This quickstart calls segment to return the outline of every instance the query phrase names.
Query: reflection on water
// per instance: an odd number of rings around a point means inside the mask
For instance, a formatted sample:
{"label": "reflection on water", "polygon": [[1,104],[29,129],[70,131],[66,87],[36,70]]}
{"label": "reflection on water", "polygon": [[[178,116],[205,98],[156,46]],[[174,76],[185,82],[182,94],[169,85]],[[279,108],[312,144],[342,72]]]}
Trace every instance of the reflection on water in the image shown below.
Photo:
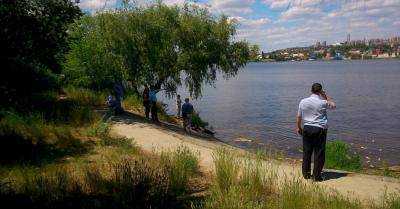
{"label": "reflection on water", "polygon": [[[217,132],[217,137],[227,142],[244,147],[268,145],[272,145],[295,157],[301,156],[299,149],[301,145],[301,138],[294,133],[295,125],[295,119],[298,103],[301,99],[309,95],[310,87],[313,82],[321,82],[328,93],[337,102],[337,109],[328,113],[330,127],[328,134],[328,140],[339,139],[344,140],[352,144],[355,149],[376,163],[383,160],[387,160],[392,164],[399,164],[400,136],[400,60],[394,60],[372,60],[369,61],[299,62],[271,63],[250,63],[234,78],[227,81],[220,78],[216,84],[216,88],[205,86],[202,98],[193,102],[203,118],[211,124]],[[170,105],[170,112],[174,114],[174,102],[164,97],[164,102]],[[252,139],[252,145],[245,140],[240,143],[234,141],[243,138]],[[182,97],[188,96],[184,90],[180,90]]]}

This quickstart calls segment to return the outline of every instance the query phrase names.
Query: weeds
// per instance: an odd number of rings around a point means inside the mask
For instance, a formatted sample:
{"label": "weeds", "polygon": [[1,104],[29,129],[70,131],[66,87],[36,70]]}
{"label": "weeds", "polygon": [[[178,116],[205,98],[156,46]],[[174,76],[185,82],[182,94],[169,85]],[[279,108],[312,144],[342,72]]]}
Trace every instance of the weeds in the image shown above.
{"label": "weeds", "polygon": [[190,177],[193,176],[199,172],[199,167],[198,162],[199,160],[197,155],[191,151],[186,147],[180,147],[173,152],[166,153],[166,152],[161,153],[161,159],[162,163],[166,168],[169,173],[170,179],[169,179],[172,190],[173,191],[178,194],[182,194],[185,193],[187,188],[188,188],[187,184]]}
{"label": "weeds", "polygon": [[338,209],[360,209],[364,208],[379,209],[386,209],[399,208],[399,195],[386,195],[380,205],[365,205],[355,199],[350,199],[343,196],[334,191],[327,190],[316,184],[304,181],[298,176],[282,177],[278,178],[276,168],[272,167],[268,162],[257,160],[252,160],[245,158],[236,158],[226,150],[219,150],[214,154],[216,174],[214,183],[211,187],[211,193],[206,199],[203,205],[197,208],[216,209],[248,209],[252,208],[301,209],[319,208]]}
{"label": "weeds", "polygon": [[182,208],[185,203],[184,200],[177,200],[188,191],[188,180],[198,173],[198,158],[186,148],[182,147],[175,152],[165,153],[159,158],[145,158],[140,156],[123,158],[118,160],[101,163],[94,162],[82,167],[76,165],[64,166],[58,166],[53,169],[28,170],[22,169],[19,175],[15,172],[7,178],[7,185],[3,181],[0,185],[0,200],[5,200],[4,205],[21,208]]}
{"label": "weeds", "polygon": [[342,141],[335,141],[331,142],[328,142],[326,146],[326,160],[325,167],[328,168],[338,169],[352,171],[357,171],[361,169],[362,167],[361,157],[359,155],[351,153],[349,145]]}

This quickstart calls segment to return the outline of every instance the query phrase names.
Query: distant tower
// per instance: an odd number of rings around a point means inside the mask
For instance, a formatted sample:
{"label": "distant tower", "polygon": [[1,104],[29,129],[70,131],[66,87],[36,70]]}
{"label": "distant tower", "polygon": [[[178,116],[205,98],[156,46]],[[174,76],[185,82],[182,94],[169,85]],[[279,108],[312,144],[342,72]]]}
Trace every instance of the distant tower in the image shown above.
{"label": "distant tower", "polygon": [[350,38],[350,34],[347,34],[347,43],[350,43],[351,39]]}

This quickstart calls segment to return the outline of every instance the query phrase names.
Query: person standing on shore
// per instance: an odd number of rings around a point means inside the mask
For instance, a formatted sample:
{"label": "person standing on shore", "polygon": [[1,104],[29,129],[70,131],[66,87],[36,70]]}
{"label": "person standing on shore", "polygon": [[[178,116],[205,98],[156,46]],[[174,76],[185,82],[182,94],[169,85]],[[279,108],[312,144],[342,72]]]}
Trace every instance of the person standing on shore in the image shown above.
{"label": "person standing on shore", "polygon": [[[314,181],[322,181],[323,179],[321,175],[325,160],[325,149],[328,125],[327,124],[327,109],[332,109],[336,108],[336,104],[333,101],[324,91],[321,84],[317,83],[313,83],[311,90],[312,94],[310,97],[302,99],[300,102],[298,110],[296,124],[297,122],[297,133],[303,136],[303,151],[302,174],[305,179],[310,179],[312,176]],[[314,153],[314,163],[313,174],[311,177],[311,157]]]}
{"label": "person standing on shore", "polygon": [[177,109],[177,116],[180,117],[181,116],[181,112],[182,102],[180,95],[177,95],[177,101],[176,99]]}
{"label": "person standing on shore", "polygon": [[185,131],[190,131],[191,125],[192,115],[194,110],[193,105],[189,102],[189,98],[185,98],[185,102],[182,106],[182,110],[183,124]]}
{"label": "person standing on shore", "polygon": [[152,121],[158,123],[159,121],[157,111],[158,113],[157,106],[157,99],[156,95],[158,91],[158,90],[154,89],[156,88],[152,86],[150,89],[149,96],[150,101],[151,105],[151,115]]}
{"label": "person standing on shore", "polygon": [[150,109],[150,105],[149,90],[148,86],[145,86],[142,97],[143,101],[143,105],[145,110],[145,115],[147,119],[149,119]]}

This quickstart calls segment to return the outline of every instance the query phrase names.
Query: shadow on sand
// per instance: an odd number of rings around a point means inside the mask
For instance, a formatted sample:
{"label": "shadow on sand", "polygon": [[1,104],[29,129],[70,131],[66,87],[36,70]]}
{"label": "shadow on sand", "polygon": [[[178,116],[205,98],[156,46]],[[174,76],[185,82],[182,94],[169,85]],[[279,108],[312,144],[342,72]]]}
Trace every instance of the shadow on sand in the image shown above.
{"label": "shadow on sand", "polygon": [[208,140],[215,140],[219,141],[217,138],[212,135],[200,133],[195,131],[190,132],[192,133],[185,132],[182,126],[178,124],[166,123],[168,122],[161,121],[157,123],[151,121],[140,115],[127,111],[126,111],[122,114],[120,114],[111,118],[111,121],[118,123],[130,124],[139,123],[145,123],[155,125],[164,130],[186,135],[197,137]]}
{"label": "shadow on sand", "polygon": [[344,177],[346,177],[349,173],[343,171],[331,170],[324,170],[322,174],[322,176],[324,180],[324,181],[334,179],[338,179]]}

